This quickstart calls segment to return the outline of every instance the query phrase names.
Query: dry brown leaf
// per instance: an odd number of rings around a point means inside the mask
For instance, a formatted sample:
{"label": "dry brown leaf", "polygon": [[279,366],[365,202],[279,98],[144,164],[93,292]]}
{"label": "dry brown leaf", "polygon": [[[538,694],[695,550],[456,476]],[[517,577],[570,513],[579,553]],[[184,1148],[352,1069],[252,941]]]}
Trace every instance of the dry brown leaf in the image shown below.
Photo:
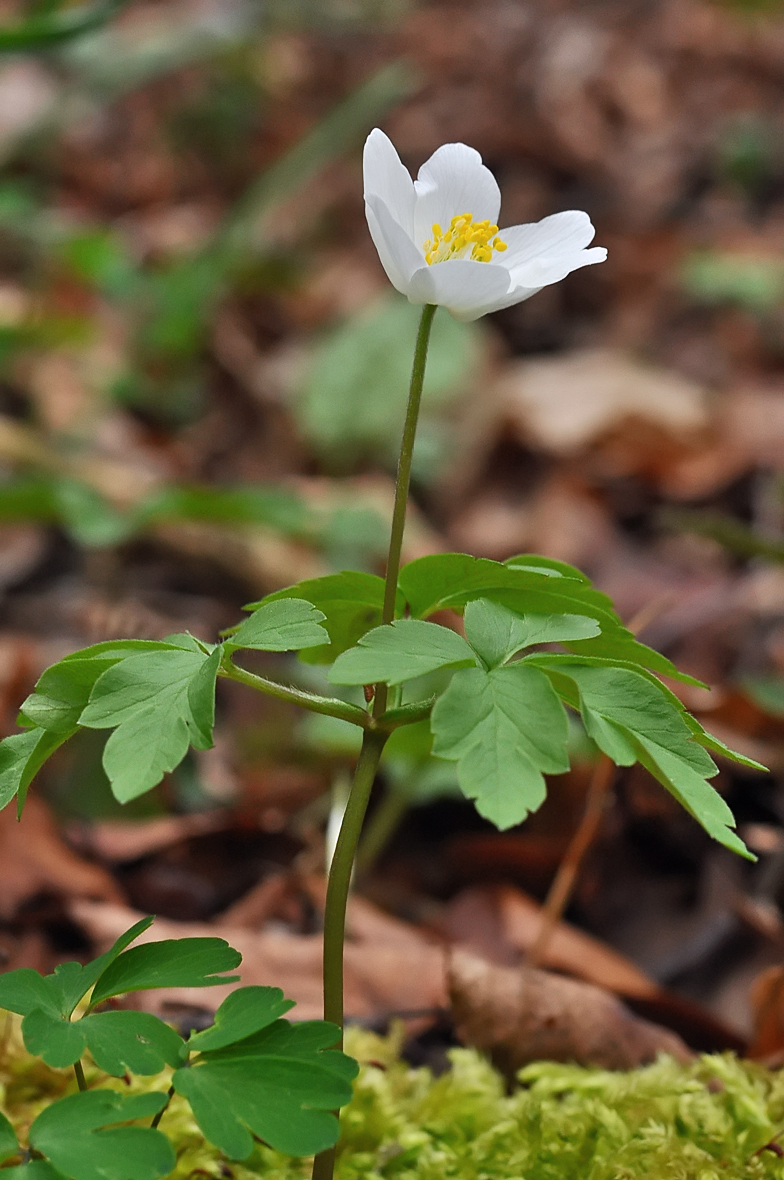
{"label": "dry brown leaf", "polygon": [[448,968],[449,991],[459,1039],[489,1054],[496,1066],[510,1078],[524,1065],[535,1060],[569,1061],[612,1069],[630,1069],[654,1060],[659,1053],[668,1053],[684,1063],[693,1055],[676,1034],[633,1015],[616,997],[592,985],[533,968],[495,966],[463,951],[454,952]]}
{"label": "dry brown leaf", "polygon": [[280,917],[292,908],[291,892],[294,881],[291,873],[281,871],[270,875],[261,881],[221,914],[221,922],[228,926],[260,930],[271,918]]}
{"label": "dry brown leaf", "polygon": [[[495,963],[512,964],[531,949],[539,932],[542,908],[533,898],[512,886],[498,885],[464,890],[450,905],[445,924],[448,932],[458,945],[466,947]],[[544,962],[547,967],[628,996],[653,997],[659,986],[630,960],[604,943],[565,922],[560,922],[549,941]]]}
{"label": "dry brown leaf", "polygon": [[220,831],[231,825],[231,815],[225,809],[184,815],[171,815],[136,821],[100,821],[90,824],[72,824],[67,831],[72,844],[106,862],[123,863],[162,850],[191,836]]}
{"label": "dry brown leaf", "polygon": [[36,895],[46,893],[71,898],[91,898],[109,902],[122,900],[121,891],[106,870],[81,858],[67,847],[61,838],[49,809],[40,798],[32,795],[27,799],[21,823],[17,822],[15,807],[8,807],[0,813],[0,917],[11,917],[21,904]]}
{"label": "dry brown leaf", "polygon": [[500,374],[493,391],[502,416],[517,428],[522,439],[556,455],[569,455],[582,450],[625,419],[641,419],[658,427],[675,437],[688,437],[708,425],[706,394],[699,386],[675,373],[663,369],[643,366],[622,354],[605,348],[572,353],[566,357],[529,361],[511,362]]}
{"label": "dry brown leaf", "polygon": [[754,1023],[752,1039],[748,1049],[748,1056],[753,1059],[761,1059],[780,1065],[784,1062],[784,966],[774,965],[763,971],[754,982],[750,997]]}
{"label": "dry brown leaf", "polygon": [[457,513],[450,529],[450,543],[477,556],[505,559],[512,552],[531,551],[578,565],[595,562],[618,543],[608,511],[583,483],[559,472],[547,480],[525,501],[514,502],[494,492],[481,493]]}
{"label": "dry brown leaf", "polygon": [[[413,929],[377,913],[370,917],[371,903],[364,902],[358,907],[350,905],[349,934],[345,949],[345,1007],[347,1016],[366,1019],[398,1013],[444,1008],[447,1002],[443,951]],[[296,935],[278,929],[259,932],[221,922],[211,924],[181,923],[158,919],[139,941],[198,936],[221,936],[244,955],[239,971],[243,985],[256,984],[278,986],[297,1003],[297,1019],[313,1019],[322,1017],[322,935]],[[69,911],[102,951],[139,918],[139,913],[121,906],[77,901]],[[200,989],[169,989],[139,994],[137,1003],[146,1010],[162,1013],[168,1005],[193,1005],[214,1011],[233,988],[229,986]]]}

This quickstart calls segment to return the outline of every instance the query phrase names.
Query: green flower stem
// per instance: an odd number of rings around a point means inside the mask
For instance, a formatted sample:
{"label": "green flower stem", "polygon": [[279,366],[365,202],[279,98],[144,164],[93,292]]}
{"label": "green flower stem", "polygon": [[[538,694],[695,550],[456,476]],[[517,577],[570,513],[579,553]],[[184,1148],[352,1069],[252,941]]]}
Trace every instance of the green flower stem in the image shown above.
{"label": "green flower stem", "polygon": [[356,705],[334,698],[323,697],[292,687],[287,687],[245,670],[225,659],[219,671],[219,675],[238,682],[283,701],[303,707],[311,711],[335,717],[367,729],[373,727],[373,720],[364,709]]}
{"label": "green flower stem", "polygon": [[[415,348],[408,402],[398,463],[392,523],[386,571],[382,621],[389,624],[394,618],[403,536],[405,527],[413,454],[421,402],[429,341],[436,305],[425,305],[422,311]],[[378,684],[376,688],[373,712],[375,717],[380,717],[386,709],[387,699],[387,685]]]}
{"label": "green flower stem", "polygon": [[[324,1017],[342,1029],[337,1047],[342,1047],[343,1013],[343,951],[347,903],[355,855],[371,791],[387,735],[377,730],[365,730],[350,794],[331,862],[327,889],[324,918],[323,965]],[[318,1154],[314,1160],[312,1180],[330,1180],[333,1174],[335,1151],[331,1149]]]}
{"label": "green flower stem", "polygon": [[84,1092],[88,1089],[82,1065],[80,1060],[77,1060],[74,1064],[74,1070],[79,1090]]}
{"label": "green flower stem", "polygon": [[[372,716],[368,720],[348,802],[330,867],[324,918],[323,981],[324,993],[324,1018],[340,1026],[342,1046],[343,1012],[343,950],[347,902],[356,852],[373,783],[388,733],[398,725],[421,719],[422,706],[418,704],[414,709],[391,709],[387,715],[388,686],[379,683],[375,688]],[[422,394],[428,346],[436,305],[425,305],[422,312],[415,349],[409,395],[398,466],[390,541],[387,563],[382,621],[388,623],[393,621],[410,482],[412,460]],[[332,1180],[336,1150],[332,1149],[315,1156],[313,1168],[313,1180]],[[425,716],[429,714],[433,702],[427,702]]]}
{"label": "green flower stem", "polygon": [[350,794],[331,862],[325,905],[323,971],[324,993],[324,1019],[343,1028],[343,948],[347,901],[356,850],[374,780],[387,735],[382,732],[367,730],[364,735]]}
{"label": "green flower stem", "polygon": [[397,474],[393,515],[387,564],[383,614],[383,623],[390,623],[394,617],[394,612],[410,481],[413,452],[420,409],[429,340],[437,305],[425,305],[422,311],[415,348],[408,402],[399,458]]}

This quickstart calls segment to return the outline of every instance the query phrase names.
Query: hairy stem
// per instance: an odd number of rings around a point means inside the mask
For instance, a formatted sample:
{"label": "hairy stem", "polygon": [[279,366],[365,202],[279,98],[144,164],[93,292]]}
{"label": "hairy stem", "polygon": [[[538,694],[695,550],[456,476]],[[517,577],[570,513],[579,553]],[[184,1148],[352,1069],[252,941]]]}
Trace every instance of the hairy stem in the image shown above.
{"label": "hairy stem", "polygon": [[238,682],[285,702],[298,705],[314,712],[331,716],[347,721],[363,728],[370,728],[373,722],[366,711],[359,706],[334,698],[324,697],[292,687],[287,687],[245,670],[227,660],[220,666],[219,675]]}
{"label": "hairy stem", "polygon": [[85,1091],[88,1089],[81,1061],[77,1060],[74,1064],[74,1071],[78,1086],[80,1091]]}
{"label": "hairy stem", "polygon": [[[397,587],[406,517],[413,453],[421,402],[429,341],[436,305],[425,305],[422,310],[415,348],[406,415],[398,463],[392,523],[386,570],[382,620],[385,624],[394,620]],[[373,711],[374,716],[378,718],[385,712],[387,701],[387,685],[379,684],[376,689]]]}

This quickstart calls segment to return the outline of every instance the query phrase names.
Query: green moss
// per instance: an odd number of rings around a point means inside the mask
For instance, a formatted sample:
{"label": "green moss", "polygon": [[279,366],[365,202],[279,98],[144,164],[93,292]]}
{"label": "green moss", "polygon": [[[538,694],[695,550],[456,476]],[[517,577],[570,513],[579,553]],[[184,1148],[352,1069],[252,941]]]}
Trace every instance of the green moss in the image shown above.
{"label": "green moss", "polygon": [[[759,1180],[784,1177],[784,1159],[768,1148],[784,1130],[784,1075],[726,1055],[702,1057],[686,1069],[665,1057],[645,1068],[621,1074],[550,1063],[533,1064],[521,1073],[522,1086],[510,1096],[497,1072],[473,1050],[453,1050],[451,1071],[435,1080],[427,1070],[410,1068],[398,1059],[399,1034],[385,1039],[352,1029],[347,1048],[363,1062],[352,1103],[345,1109],[337,1180],[621,1180]],[[204,1143],[185,1103],[176,1097],[160,1125],[172,1138],[177,1154],[176,1180],[192,1177],[244,1180],[303,1180],[310,1175],[309,1161],[291,1160],[261,1146],[245,1164],[230,1163]],[[0,1082],[4,1108],[22,1134],[42,1105],[74,1087],[71,1072],[51,1070],[24,1053],[15,1018],[8,1021],[0,1059]],[[127,1083],[87,1071],[87,1077],[127,1092],[168,1088],[168,1074]]]}

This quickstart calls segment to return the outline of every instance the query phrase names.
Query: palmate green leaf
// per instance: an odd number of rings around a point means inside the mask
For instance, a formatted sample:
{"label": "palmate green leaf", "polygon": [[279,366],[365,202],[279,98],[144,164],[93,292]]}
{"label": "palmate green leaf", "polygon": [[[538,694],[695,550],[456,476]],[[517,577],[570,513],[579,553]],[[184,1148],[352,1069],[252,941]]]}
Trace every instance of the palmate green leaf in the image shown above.
{"label": "palmate green leaf", "polygon": [[172,694],[187,697],[187,687],[208,657],[206,652],[174,648],[132,655],[103,672],[94,685],[89,701],[80,718],[80,724],[93,728],[108,728],[120,725],[136,715],[140,706],[148,707],[152,698],[160,697],[159,705],[163,709],[168,708],[168,699]]}
{"label": "palmate green leaf", "polygon": [[55,1068],[65,1068],[81,1058],[86,1048],[85,1032],[80,1028],[82,1021],[72,1022],[64,1019],[40,1008],[35,1008],[24,1017],[22,1028],[25,1045],[29,1052],[42,1058],[49,1065]]}
{"label": "palmate green leaf", "polygon": [[[105,672],[131,655],[182,651],[182,641],[189,637],[173,637],[175,641],[108,641],[74,653],[46,670],[39,680],[34,691],[23,704],[18,721],[26,730],[0,741],[0,809],[17,794],[20,815],[25,800],[27,789],[38,771],[55,750],[76,732],[83,711],[98,680]],[[198,730],[194,725],[194,736],[198,743]]]}
{"label": "palmate green leaf", "polygon": [[129,949],[120,954],[98,978],[91,999],[92,1008],[113,996],[135,991],[167,987],[200,987],[220,985],[237,981],[239,976],[225,974],[238,966],[243,956],[221,938],[185,938],[153,942]]}
{"label": "palmate green leaf", "polygon": [[488,599],[478,598],[467,603],[464,613],[465,630],[471,645],[489,668],[497,667],[525,647],[543,643],[572,641],[596,636],[601,632],[598,622],[590,617],[570,614],[552,615],[518,614]]}
{"label": "palmate green leaf", "polygon": [[752,770],[765,773],[769,772],[767,767],[750,757],[732,749],[719,739],[704,729],[697,719],[690,714],[684,709],[683,714],[685,720],[698,744],[715,754],[728,760]]}
{"label": "palmate green leaf", "polygon": [[[217,672],[215,653],[206,653],[190,636],[177,637],[182,646],[131,655],[106,670],[95,683],[88,704],[79,717],[79,724],[89,728],[110,728],[114,730],[106,744],[103,757],[103,765],[117,800],[126,802],[149,790],[182,761],[191,742],[202,748],[211,743],[211,715],[208,699],[213,670]],[[198,720],[194,718],[190,698],[191,686],[201,672],[206,680],[195,683],[193,698],[199,711]]]}
{"label": "palmate green leaf", "polygon": [[64,1068],[79,1060],[88,1048],[98,1068],[114,1076],[122,1076],[127,1072],[143,1075],[157,1074],[168,1064],[175,1067],[181,1063],[182,1039],[175,1030],[151,1014],[124,1010],[89,1014],[76,1022],[54,1017],[38,1008],[27,1014],[21,1025],[26,1048],[54,1068]]}
{"label": "palmate green leaf", "polygon": [[22,968],[0,975],[0,1007],[24,1016],[35,1009],[42,1010],[57,1020],[62,1016],[59,988],[54,983],[54,976],[43,976],[32,968]]}
{"label": "palmate green leaf", "polygon": [[24,702],[21,710],[23,718],[53,733],[73,733],[97,679],[110,667],[119,661],[119,657],[72,659],[58,663],[46,670],[39,680],[34,691]]}
{"label": "palmate green leaf", "polygon": [[183,1040],[176,1031],[157,1017],[149,1013],[121,1010],[89,1014],[77,1023],[85,1032],[87,1046],[97,1066],[108,1074],[119,1077],[128,1072],[141,1075],[158,1074],[167,1064],[176,1068],[182,1061]]}
{"label": "palmate green leaf", "polygon": [[18,814],[21,815],[28,787],[42,766],[53,752],[71,736],[73,730],[62,733],[52,733],[35,726],[20,733],[14,734],[0,742],[0,809],[6,806],[14,797],[18,796]]}
{"label": "palmate green leaf", "polygon": [[284,998],[282,990],[274,987],[260,986],[249,986],[234,990],[216,1011],[213,1025],[203,1031],[191,1034],[186,1046],[190,1052],[202,1052],[218,1050],[242,1040],[269,1026],[295,1006],[295,1002]]}
{"label": "palmate green leaf", "polygon": [[357,1062],[332,1048],[340,1034],[336,1026],[319,1020],[292,1025],[287,1020],[278,1021],[236,1044],[202,1054],[191,1067],[178,1070],[171,1079],[176,1091],[187,1098],[204,1135],[231,1159],[246,1159],[254,1149],[254,1134],[278,1150],[297,1156],[309,1155],[332,1146],[338,1138],[338,1121],[332,1112],[349,1101],[352,1093],[351,1081],[358,1071]]}
{"label": "palmate green leaf", "polygon": [[567,752],[568,724],[565,711],[546,675],[538,669],[518,663],[486,671],[477,667],[456,672],[447,690],[435,704],[431,717],[434,756],[458,762],[458,781],[465,796],[474,799],[478,812],[503,830],[521,822],[529,812],[539,807],[547,794],[543,773],[558,774],[570,769]]}
{"label": "palmate green leaf", "polygon": [[[578,703],[588,735],[618,765],[630,765],[639,760],[674,796],[714,839],[745,858],[754,859],[734,830],[735,820],[726,802],[706,780],[718,773],[717,767],[683,715],[682,706],[673,703],[669,691],[653,679],[634,669],[566,657],[542,655],[527,658],[523,663],[552,672],[553,683],[569,704]],[[564,688],[563,681],[572,682],[579,697],[575,703],[574,689]]]}
{"label": "palmate green leaf", "polygon": [[538,616],[530,614],[521,616],[483,597],[468,603],[465,609],[465,625],[469,643],[449,628],[417,619],[401,619],[374,629],[359,639],[357,646],[340,654],[327,677],[335,684],[355,685],[379,682],[396,685],[441,669],[466,667],[483,663],[491,668],[498,666],[525,646],[540,643],[571,640],[595,636],[599,633],[599,624],[592,618],[574,615]]}
{"label": "palmate green leaf", "polygon": [[310,602],[299,598],[280,598],[264,602],[248,619],[243,622],[227,644],[227,648],[245,648],[269,651],[291,651],[330,643],[330,636],[321,623],[326,616]]}
{"label": "palmate green leaf", "polygon": [[217,676],[224,653],[223,645],[218,645],[202,664],[188,685],[188,704],[190,712],[189,726],[191,743],[199,750],[211,749],[214,743],[213,734],[215,722],[215,705]]}
{"label": "palmate green leaf", "polygon": [[97,680],[104,672],[130,655],[177,650],[173,643],[162,641],[125,640],[105,642],[73,653],[46,670],[39,679],[33,692],[22,705],[21,716],[36,725],[55,733],[73,732]]}
{"label": "palmate green leaf", "polygon": [[442,668],[476,665],[477,659],[468,643],[457,633],[445,627],[416,619],[403,619],[376,628],[360,638],[357,646],[340,654],[328,675],[330,682],[343,685],[359,685],[380,682],[395,685]]}
{"label": "palmate green leaf", "polygon": [[592,618],[600,625],[601,632],[597,637],[564,642],[569,649],[577,652],[627,661],[689,683],[700,684],[694,678],[680,672],[666,657],[638,642],[620,621],[609,598],[592,587],[585,576],[565,565],[537,557],[514,558],[503,564],[462,554],[438,554],[420,558],[404,566],[400,573],[399,588],[415,617],[425,618],[442,609],[462,610],[469,601],[480,597],[492,600],[521,615],[572,614]]}
{"label": "palmate green leaf", "polygon": [[[591,656],[579,656],[576,661],[586,666],[613,668],[625,668],[645,678],[680,715],[697,744],[725,759],[758,772],[768,773],[768,768],[750,757],[732,749],[719,739],[705,730],[699,721],[685,707],[678,697],[656,676],[646,669],[620,661]],[[575,656],[547,655],[541,658],[535,655],[527,657],[526,662],[545,666],[554,684],[558,676],[557,667],[562,663],[575,663]],[[580,710],[579,695],[575,683],[562,676],[558,688],[559,695],[576,710]]]}
{"label": "palmate green leaf", "polygon": [[53,975],[45,978],[54,980],[59,993],[61,1014],[70,1017],[78,1003],[112,962],[142,933],[154,922],[153,916],[147,916],[138,921],[120,936],[108,951],[84,966],[77,963],[58,964]]}
{"label": "palmate green leaf", "polygon": [[[305,599],[324,614],[323,624],[329,636],[329,643],[302,649],[299,654],[304,662],[320,664],[332,662],[340,653],[356,644],[361,636],[381,623],[384,593],[384,580],[376,575],[355,571],[343,572],[301,582],[293,586],[269,595],[260,602],[250,604],[244,609],[255,610],[268,603],[289,598]],[[396,614],[402,614],[404,603],[402,596],[398,595]]]}
{"label": "palmate green leaf", "polygon": [[49,1106],[34,1120],[28,1137],[32,1147],[43,1154],[60,1173],[75,1180],[156,1180],[172,1171],[176,1162],[173,1148],[164,1134],[148,1127],[115,1125],[153,1116],[166,1104],[166,1095],[160,1091],[125,1097],[111,1090],[95,1090],[63,1097]]}

